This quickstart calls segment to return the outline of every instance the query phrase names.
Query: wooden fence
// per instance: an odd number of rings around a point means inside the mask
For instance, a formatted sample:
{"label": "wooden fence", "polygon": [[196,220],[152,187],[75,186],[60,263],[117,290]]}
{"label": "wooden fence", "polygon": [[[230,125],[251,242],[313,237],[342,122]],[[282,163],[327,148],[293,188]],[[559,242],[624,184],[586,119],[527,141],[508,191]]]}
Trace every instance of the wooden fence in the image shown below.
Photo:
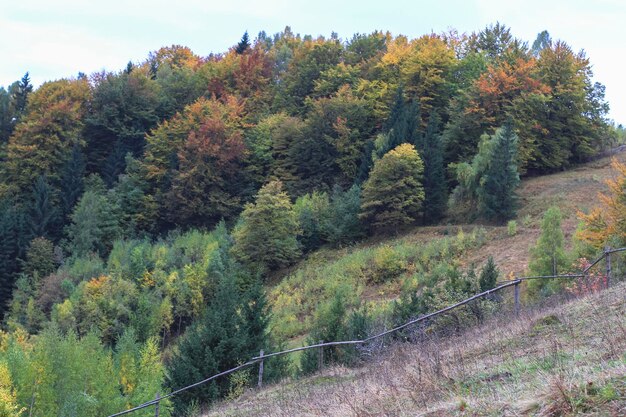
{"label": "wooden fence", "polygon": [[520,285],[523,281],[539,279],[563,279],[584,278],[588,276],[590,270],[604,259],[606,259],[606,287],[610,287],[612,271],[611,254],[619,252],[626,251],[626,248],[611,249],[607,247],[602,255],[578,274],[568,274],[545,276],[533,276],[517,277],[512,280],[498,282],[494,288],[475,295],[457,303],[407,322],[384,332],[359,340],[325,342],[266,354],[262,349],[258,356],[252,358],[245,363],[192,384],[163,395],[157,393],[155,399],[107,417],[115,417],[129,414],[148,407],[155,406],[155,416],[159,417],[159,405],[162,400],[169,398],[188,390],[254,365],[259,364],[258,387],[261,387],[263,383],[264,361],[273,357],[287,355],[295,352],[313,349],[318,349],[318,367],[321,371],[323,364],[323,351],[324,347],[355,345],[363,345],[369,342],[399,331],[415,324],[423,322],[468,304],[474,301],[512,286],[514,287],[514,310],[517,315],[521,311],[520,292]]}

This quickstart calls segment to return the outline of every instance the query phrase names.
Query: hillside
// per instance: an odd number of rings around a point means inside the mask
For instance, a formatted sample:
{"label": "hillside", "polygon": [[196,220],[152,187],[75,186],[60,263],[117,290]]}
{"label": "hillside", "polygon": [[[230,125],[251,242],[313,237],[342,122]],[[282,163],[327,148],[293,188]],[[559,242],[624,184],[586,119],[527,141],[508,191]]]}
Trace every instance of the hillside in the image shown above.
{"label": "hillside", "polygon": [[[10,417],[109,416],[162,395],[160,415],[190,415],[226,398],[236,398],[256,381],[246,372],[180,391],[181,387],[239,365],[260,353],[320,342],[362,338],[494,288],[498,281],[522,272],[543,275],[566,271],[596,256],[604,245],[626,245],[626,164],[610,164],[605,151],[625,146],[626,129],[609,119],[604,85],[594,80],[590,58],[543,31],[532,44],[515,36],[509,27],[497,22],[473,33],[450,31],[410,37],[380,30],[347,38],[301,35],[288,28],[273,35],[245,36],[228,50],[203,56],[182,45],[165,46],[120,69],[46,82],[35,88],[28,73],[0,93],[0,416],[5,402]],[[358,351],[328,346],[320,365],[311,351],[265,363],[266,383],[309,375],[321,366],[355,363],[362,359]],[[428,333],[447,334],[481,323],[506,303],[508,296],[480,300],[425,328]],[[532,281],[522,287],[523,302],[528,305],[568,290],[561,281]],[[574,239],[580,210],[592,208]],[[612,196],[598,200],[595,193],[609,188]]]}
{"label": "hillside", "polygon": [[[571,247],[574,233],[579,222],[577,210],[587,211],[597,203],[597,193],[606,191],[605,180],[615,175],[610,166],[611,158],[602,158],[562,172],[523,180],[519,189],[520,207],[516,221],[518,230],[514,236],[509,235],[506,227],[479,223],[469,224],[453,224],[412,228],[395,237],[378,236],[354,246],[341,249],[329,248],[314,252],[305,259],[288,270],[274,276],[269,294],[273,313],[273,329],[279,337],[293,338],[290,345],[299,345],[310,328],[316,310],[342,289],[347,293],[346,302],[354,307],[364,301],[369,302],[376,313],[390,309],[390,302],[400,295],[403,283],[410,280],[424,281],[423,275],[433,274],[444,280],[448,271],[440,265],[451,265],[460,269],[482,266],[489,256],[493,256],[502,277],[527,273],[531,247],[539,237],[541,220],[544,213],[551,205],[560,207],[563,217],[562,227],[567,247]],[[616,154],[617,160],[626,161],[626,152]]]}
{"label": "hillside", "polygon": [[301,380],[284,382],[257,392],[249,392],[235,401],[217,407],[206,416],[327,416],[405,416],[496,415],[500,416],[539,415],[543,416],[579,414],[601,416],[617,416],[626,414],[626,305],[623,298],[626,285],[621,283],[608,290],[568,302],[554,301],[553,305],[523,311],[520,317],[500,316],[454,337],[411,344],[396,344],[364,366],[353,369],[337,366],[326,369],[320,374]]}

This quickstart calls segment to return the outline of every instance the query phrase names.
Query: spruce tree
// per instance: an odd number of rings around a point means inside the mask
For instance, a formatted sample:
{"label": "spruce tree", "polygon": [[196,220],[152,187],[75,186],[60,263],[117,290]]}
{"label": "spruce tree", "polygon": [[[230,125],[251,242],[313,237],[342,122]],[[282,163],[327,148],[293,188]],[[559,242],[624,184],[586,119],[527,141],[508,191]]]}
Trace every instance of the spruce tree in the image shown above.
{"label": "spruce tree", "polygon": [[445,177],[445,171],[441,136],[438,130],[439,129],[440,119],[437,112],[433,112],[430,117],[426,132],[419,142],[418,149],[424,163],[424,173],[423,182],[425,195],[423,216],[425,223],[432,223],[442,218],[445,212],[447,203],[447,187]]}
{"label": "spruce tree", "polygon": [[259,353],[260,349],[269,349],[268,340],[267,329],[269,322],[269,308],[264,290],[260,279],[255,279],[249,289],[244,292],[242,299],[242,311],[241,309],[243,330],[246,336],[247,345],[245,349],[249,357],[255,356]]}
{"label": "spruce tree", "polygon": [[520,182],[516,161],[518,138],[509,123],[503,127],[497,130],[491,140],[493,141],[488,165],[482,177],[478,191],[479,202],[482,214],[487,218],[502,222],[515,217],[517,206],[517,200],[516,189]]}
{"label": "spruce tree", "polygon": [[26,72],[25,74],[19,82],[18,87],[14,95],[14,105],[18,120],[20,116],[24,114],[26,108],[28,97],[33,90],[33,86],[30,81],[29,72]]}
{"label": "spruce tree", "polygon": [[531,255],[529,264],[529,268],[532,275],[556,275],[561,272],[567,265],[567,259],[564,248],[564,236],[561,227],[562,215],[560,209],[556,206],[548,209],[544,215],[541,225],[541,234],[536,244],[530,251]]}
{"label": "spruce tree", "polygon": [[64,166],[61,175],[60,189],[61,199],[61,207],[64,219],[68,217],[76,203],[84,191],[84,183],[83,179],[85,172],[86,163],[82,151],[78,145],[74,145],[69,159]]}
{"label": "spruce tree", "polygon": [[103,178],[108,187],[113,187],[114,183],[118,180],[118,176],[124,172],[126,165],[127,148],[121,140],[117,140],[112,151],[107,158],[105,162],[102,174],[102,178]]}
{"label": "spruce tree", "polygon": [[246,31],[242,37],[242,38],[235,48],[236,53],[240,55],[247,51],[250,48],[251,44],[250,44],[248,32]]}
{"label": "spruce tree", "polygon": [[499,275],[499,271],[496,265],[492,256],[489,256],[488,260],[484,267],[482,268],[479,280],[480,291],[483,292],[491,289],[495,287]]}
{"label": "spruce tree", "polygon": [[32,197],[29,218],[29,225],[31,236],[36,237],[44,237],[52,239],[58,237],[58,219],[59,213],[53,202],[53,190],[45,176],[39,176],[35,182],[32,191]]}
{"label": "spruce tree", "polygon": [[7,200],[2,200],[0,203],[0,320],[1,320],[8,306],[12,293],[17,273],[19,272],[19,266],[18,259],[23,256],[23,245],[22,241],[23,227],[23,214],[19,211],[18,206]]}
{"label": "spruce tree", "polygon": [[399,87],[396,94],[396,98],[389,117],[386,121],[384,131],[386,132],[383,137],[384,139],[378,145],[376,152],[376,158],[378,159],[391,150],[404,143],[408,143],[414,145],[418,143],[420,135],[420,125],[421,115],[419,105],[417,101],[412,101],[408,106],[405,102],[402,87]]}
{"label": "spruce tree", "polygon": [[[247,333],[249,329],[241,315],[242,305],[242,300],[232,277],[225,276],[219,281],[215,296],[206,309],[202,317],[192,324],[181,338],[168,366],[169,372],[169,388],[175,389],[188,385],[190,381],[197,381],[225,370],[230,369],[249,359],[250,342]],[[221,378],[198,387],[192,392],[186,392],[182,393],[174,399],[176,408],[179,412],[193,399],[198,400],[203,404],[208,404],[224,396],[229,392],[230,386],[229,378]]]}

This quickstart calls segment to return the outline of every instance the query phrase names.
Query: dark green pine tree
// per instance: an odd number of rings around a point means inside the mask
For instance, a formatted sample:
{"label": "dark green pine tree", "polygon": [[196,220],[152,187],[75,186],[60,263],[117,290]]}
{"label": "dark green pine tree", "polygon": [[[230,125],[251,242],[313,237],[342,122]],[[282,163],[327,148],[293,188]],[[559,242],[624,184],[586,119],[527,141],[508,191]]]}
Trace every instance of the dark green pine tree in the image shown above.
{"label": "dark green pine tree", "polygon": [[408,143],[416,145],[419,140],[420,134],[420,125],[421,115],[419,105],[417,101],[412,101],[408,106],[405,102],[402,86],[397,91],[395,101],[384,127],[386,134],[385,140],[376,151],[377,158],[380,158],[389,151],[404,143]]}
{"label": "dark green pine tree", "polygon": [[101,175],[108,187],[112,187],[118,179],[118,176],[123,173],[126,167],[126,156],[128,152],[127,146],[120,140],[117,140],[112,151],[107,158]]}
{"label": "dark green pine tree", "polygon": [[53,202],[53,190],[45,176],[39,176],[35,182],[32,192],[31,205],[29,213],[29,230],[32,237],[46,237],[53,241],[58,238],[59,228],[59,213]]}
{"label": "dark green pine tree", "polygon": [[86,164],[84,156],[79,146],[75,145],[72,150],[69,160],[65,164],[61,173],[60,191],[61,207],[63,219],[67,219],[84,190],[84,179]]}
{"label": "dark green pine tree", "polygon": [[488,166],[481,180],[481,185],[478,190],[479,201],[482,213],[487,219],[492,219],[499,222],[503,222],[514,217],[516,213],[517,205],[516,189],[520,182],[516,161],[518,137],[513,130],[511,124],[507,124],[503,127],[498,129],[492,138],[494,142]]}
{"label": "dark green pine tree", "polygon": [[383,125],[383,131],[389,131],[394,128],[405,111],[405,106],[404,89],[401,84],[396,90],[396,94],[394,98],[394,102],[389,114],[389,116]]}
{"label": "dark green pine tree", "polygon": [[244,53],[250,48],[251,44],[250,44],[248,32],[246,31],[242,37],[241,41],[237,44],[236,49],[235,48],[236,53],[240,55]]}
{"label": "dark green pine tree", "polygon": [[268,349],[267,327],[269,322],[268,305],[264,290],[260,279],[256,279],[247,291],[243,294],[243,301],[242,316],[244,328],[242,330],[245,332],[248,345],[246,349],[249,357],[258,356],[260,349]]}
{"label": "dark green pine tree", "polygon": [[[190,381],[197,381],[225,370],[233,368],[250,358],[251,343],[248,337],[249,326],[244,319],[242,313],[242,297],[235,284],[235,280],[227,274],[219,280],[215,295],[202,316],[190,326],[185,334],[181,338],[177,348],[170,361],[168,367],[169,380],[168,384],[171,389],[175,389],[188,385]],[[221,378],[200,386],[192,392],[185,392],[174,398],[177,415],[193,400],[198,400],[203,404],[208,404],[227,394],[231,387],[229,378]]]}
{"label": "dark green pine tree", "polygon": [[19,269],[19,259],[23,257],[25,246],[21,235],[23,234],[23,215],[17,206],[9,200],[0,201],[0,321],[3,320],[4,313],[7,311],[8,304],[12,296],[12,292]]}
{"label": "dark green pine tree", "polygon": [[402,109],[400,114],[395,118],[395,122],[388,134],[388,139],[387,146],[388,150],[394,149],[394,148],[403,143],[409,143],[414,145],[418,142],[420,135],[420,122],[421,116],[418,101],[413,101]]}
{"label": "dark green pine tree", "polygon": [[447,194],[448,192],[445,177],[442,140],[439,131],[440,119],[437,112],[433,112],[430,117],[426,132],[418,142],[418,151],[424,163],[424,170],[423,183],[425,194],[423,213],[423,218],[425,223],[432,223],[442,218],[447,206]]}
{"label": "dark green pine tree", "polygon": [[19,82],[18,87],[13,97],[14,101],[15,110],[18,118],[25,112],[28,97],[33,90],[33,86],[30,82],[29,72],[26,73]]}
{"label": "dark green pine tree", "polygon": [[489,256],[488,260],[484,267],[482,268],[479,280],[480,291],[483,292],[491,289],[495,287],[499,275],[499,271],[496,265],[492,256]]}

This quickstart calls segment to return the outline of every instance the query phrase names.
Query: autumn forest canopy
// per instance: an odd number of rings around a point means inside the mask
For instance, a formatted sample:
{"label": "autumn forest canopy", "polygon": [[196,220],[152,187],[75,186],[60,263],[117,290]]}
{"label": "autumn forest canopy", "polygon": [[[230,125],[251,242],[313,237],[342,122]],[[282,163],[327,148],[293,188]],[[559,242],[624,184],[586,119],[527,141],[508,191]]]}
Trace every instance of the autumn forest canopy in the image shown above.
{"label": "autumn forest canopy", "polygon": [[[413,39],[380,31],[341,39],[334,33],[328,38],[295,35],[289,27],[272,36],[262,32],[253,40],[247,34],[228,51],[203,57],[180,45],[165,47],[122,69],[47,82],[34,89],[28,75],[0,91],[0,314],[5,332],[0,334],[0,399],[7,389],[7,416],[18,416],[21,407],[32,407],[32,416],[63,415],[70,408],[83,416],[109,414],[234,365],[260,351],[284,342],[268,335],[268,309],[262,285],[274,274],[317,248],[349,245],[372,235],[459,218],[501,224],[515,217],[520,177],[551,173],[591,159],[623,139],[623,129],[609,121],[604,85],[594,81],[589,57],[543,31],[531,42],[516,38],[510,28],[499,23],[470,34],[432,33]],[[226,396],[237,382],[227,381],[201,387],[202,402]],[[605,229],[596,212],[594,233]],[[94,401],[76,394],[86,386]],[[54,382],[71,374],[65,385]]]}

